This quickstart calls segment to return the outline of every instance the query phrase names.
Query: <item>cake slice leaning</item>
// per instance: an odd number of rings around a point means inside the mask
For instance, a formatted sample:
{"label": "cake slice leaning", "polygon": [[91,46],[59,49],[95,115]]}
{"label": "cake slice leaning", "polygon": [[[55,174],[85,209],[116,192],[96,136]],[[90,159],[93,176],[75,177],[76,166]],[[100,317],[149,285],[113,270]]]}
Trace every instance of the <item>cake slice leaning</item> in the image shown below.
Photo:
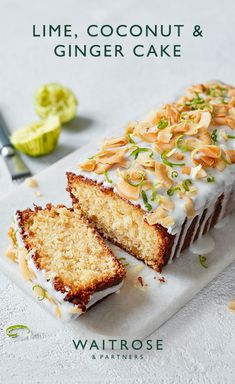
{"label": "cake slice leaning", "polygon": [[104,242],[102,238],[83,216],[78,207],[68,208],[62,205],[53,206],[49,203],[44,210],[36,205],[34,208],[16,212],[14,227],[10,227],[9,234],[12,242],[13,248],[9,254],[13,260],[19,264],[19,268],[24,279],[30,286],[32,292],[52,310],[56,316],[67,320],[72,317],[76,317],[83,313],[90,307],[121,288],[126,271],[112,252]]}

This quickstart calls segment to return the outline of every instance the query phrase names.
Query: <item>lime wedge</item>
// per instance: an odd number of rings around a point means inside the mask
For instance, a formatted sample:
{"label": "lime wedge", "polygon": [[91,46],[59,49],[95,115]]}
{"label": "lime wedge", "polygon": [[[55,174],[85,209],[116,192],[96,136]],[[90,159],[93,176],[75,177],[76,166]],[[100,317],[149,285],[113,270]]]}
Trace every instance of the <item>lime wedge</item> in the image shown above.
{"label": "lime wedge", "polygon": [[39,88],[35,96],[35,109],[38,116],[44,119],[51,115],[58,115],[60,119],[61,123],[65,123],[71,120],[76,116],[78,103],[77,99],[72,91],[68,88],[57,83],[48,83]]}
{"label": "lime wedge", "polygon": [[14,132],[11,136],[11,141],[15,148],[24,153],[30,156],[34,157],[41,156],[53,151],[57,144],[59,138],[60,132],[60,121],[58,116],[50,116],[49,118],[43,121],[33,123],[18,130]]}

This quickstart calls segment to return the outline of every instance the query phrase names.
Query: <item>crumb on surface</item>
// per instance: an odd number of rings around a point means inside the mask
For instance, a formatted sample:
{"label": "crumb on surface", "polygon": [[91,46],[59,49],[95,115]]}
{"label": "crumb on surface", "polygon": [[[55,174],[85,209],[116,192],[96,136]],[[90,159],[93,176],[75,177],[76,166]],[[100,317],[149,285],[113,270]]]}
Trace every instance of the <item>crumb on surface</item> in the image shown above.
{"label": "crumb on surface", "polygon": [[30,188],[34,188],[38,187],[38,183],[34,178],[30,177],[31,178],[26,178],[25,181],[26,186]]}
{"label": "crumb on surface", "polygon": [[229,301],[228,305],[228,309],[233,312],[235,312],[235,299],[230,301]]}

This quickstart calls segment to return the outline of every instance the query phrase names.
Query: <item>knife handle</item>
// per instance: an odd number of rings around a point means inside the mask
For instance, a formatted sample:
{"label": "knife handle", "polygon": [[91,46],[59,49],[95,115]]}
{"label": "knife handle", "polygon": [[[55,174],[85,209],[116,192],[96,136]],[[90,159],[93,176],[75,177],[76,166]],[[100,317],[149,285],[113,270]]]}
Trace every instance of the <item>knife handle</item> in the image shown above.
{"label": "knife handle", "polygon": [[8,133],[10,133],[9,132],[7,128],[6,124],[0,111],[0,153],[2,152],[3,148],[8,147],[13,148],[13,147],[10,141]]}

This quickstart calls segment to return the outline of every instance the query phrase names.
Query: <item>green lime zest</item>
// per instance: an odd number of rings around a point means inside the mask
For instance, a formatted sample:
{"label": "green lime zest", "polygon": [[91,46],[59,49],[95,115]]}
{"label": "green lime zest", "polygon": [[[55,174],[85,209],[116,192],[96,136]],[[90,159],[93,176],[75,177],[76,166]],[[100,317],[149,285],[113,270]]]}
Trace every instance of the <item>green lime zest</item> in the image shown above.
{"label": "green lime zest", "polygon": [[76,116],[78,103],[77,99],[72,90],[58,83],[48,83],[39,88],[35,96],[35,109],[38,116],[44,119],[51,115],[58,115],[61,123],[65,123],[70,121]]}
{"label": "green lime zest", "polygon": [[173,178],[177,178],[178,176],[178,172],[176,171],[172,171],[171,176]]}
{"label": "green lime zest", "polygon": [[176,191],[180,191],[181,189],[179,185],[175,185],[177,186],[172,187],[167,190],[167,195],[171,197],[172,196],[173,196]]}
{"label": "green lime zest", "polygon": [[207,258],[203,255],[199,255],[198,258],[199,256],[199,261],[202,267],[207,268],[208,268],[208,265],[206,264]]}
{"label": "green lime zest", "polygon": [[170,161],[166,159],[168,152],[166,151],[161,154],[161,158],[164,164],[171,167],[178,166],[183,166],[186,164],[184,163],[176,163],[170,162]]}
{"label": "green lime zest", "polygon": [[156,190],[158,186],[158,182],[154,183],[153,187],[151,189],[151,201],[155,201],[156,197],[157,190],[156,192]]}
{"label": "green lime zest", "polygon": [[136,144],[134,140],[132,138],[130,133],[127,134],[128,140],[128,142],[132,144]]}
{"label": "green lime zest", "polygon": [[110,179],[107,171],[105,171],[104,174],[104,176],[107,182],[111,184],[114,182]]}
{"label": "green lime zest", "polygon": [[182,136],[179,136],[175,142],[176,147],[183,152],[185,152],[190,151],[194,149],[192,146],[189,146],[185,145],[184,140],[185,136],[184,135],[180,135]]}
{"label": "green lime zest", "polygon": [[184,181],[183,179],[182,185],[185,190],[185,191],[189,191],[191,189],[189,187],[192,183],[193,182],[189,179],[185,179]]}
{"label": "green lime zest", "polygon": [[222,160],[226,163],[224,164],[231,165],[231,163],[223,156],[221,156],[221,160]]}
{"label": "green lime zest", "polygon": [[19,333],[18,332],[14,333],[12,333],[12,331],[16,330],[20,330],[24,329],[27,330],[28,335],[31,332],[29,327],[25,325],[21,324],[15,324],[17,325],[13,325],[6,328],[5,332],[8,337],[15,338],[19,336]]}
{"label": "green lime zest", "polygon": [[34,291],[36,289],[40,292],[38,298],[39,301],[45,300],[44,299],[46,296],[46,290],[41,286],[37,284],[33,286],[32,289]]}
{"label": "green lime zest", "polygon": [[152,149],[148,148],[142,148],[138,147],[132,152],[131,152],[130,156],[134,156],[135,161],[136,160],[139,154],[143,152],[151,152],[150,157],[154,156],[153,155],[153,153]]}
{"label": "green lime zest", "polygon": [[207,180],[207,182],[211,182],[209,183],[214,182],[215,182],[215,176],[211,175],[208,175]]}
{"label": "green lime zest", "polygon": [[157,126],[157,128],[161,130],[166,128],[168,125],[168,120],[164,117],[162,117],[158,123]]}
{"label": "green lime zest", "polygon": [[218,137],[217,129],[214,129],[211,135],[211,138],[214,145],[217,145]]}
{"label": "green lime zest", "polygon": [[150,210],[151,212],[152,208],[151,204],[149,204],[147,196],[145,191],[143,189],[141,192],[143,200],[145,207],[149,212]]}

